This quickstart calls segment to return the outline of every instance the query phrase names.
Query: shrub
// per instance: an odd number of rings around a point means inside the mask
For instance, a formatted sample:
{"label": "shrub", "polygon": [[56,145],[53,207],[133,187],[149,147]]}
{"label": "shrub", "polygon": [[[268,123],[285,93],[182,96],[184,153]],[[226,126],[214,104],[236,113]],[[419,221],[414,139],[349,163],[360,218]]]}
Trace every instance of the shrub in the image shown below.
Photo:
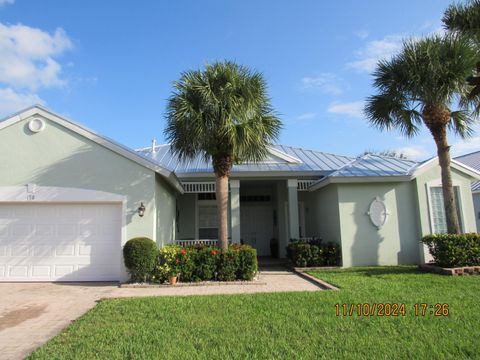
{"label": "shrub", "polygon": [[301,267],[332,266],[338,266],[341,262],[341,249],[339,245],[331,242],[324,244],[319,238],[306,241],[300,240],[291,240],[291,243],[287,247],[287,256],[292,262],[294,266]]}
{"label": "shrub", "polygon": [[153,281],[163,283],[171,276],[178,275],[179,271],[177,261],[179,252],[180,254],[181,247],[176,245],[168,245],[159,249],[157,260],[157,265],[154,270],[153,275]]}
{"label": "shrub", "polygon": [[157,260],[158,248],[155,242],[150,239],[142,237],[130,239],[125,245],[123,249],[124,262],[130,274],[131,281],[136,282],[145,282],[151,279],[152,273],[156,265]]}
{"label": "shrub", "polygon": [[247,245],[242,245],[240,246],[236,245],[232,245],[231,248],[238,253],[238,261],[236,274],[236,278],[242,280],[252,280],[255,276],[258,270],[257,254],[257,250]]}
{"label": "shrub", "polygon": [[198,248],[197,251],[195,261],[195,274],[197,279],[206,281],[214,279],[217,271],[217,264],[220,251],[215,247],[207,246],[202,248]]}
{"label": "shrub", "polygon": [[428,235],[422,238],[422,242],[427,245],[432,256],[436,264],[443,267],[480,266],[480,234],[474,233],[467,233],[465,234],[438,234]]}

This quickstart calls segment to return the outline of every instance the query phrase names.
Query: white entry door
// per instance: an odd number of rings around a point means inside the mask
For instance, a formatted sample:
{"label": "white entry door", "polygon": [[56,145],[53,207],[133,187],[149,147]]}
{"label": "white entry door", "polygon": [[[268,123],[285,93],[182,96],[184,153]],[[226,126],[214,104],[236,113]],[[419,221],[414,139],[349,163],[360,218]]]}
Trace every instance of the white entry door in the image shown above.
{"label": "white entry door", "polygon": [[270,256],[270,241],[273,236],[273,211],[271,205],[263,204],[251,204],[245,205],[241,204],[241,237],[244,243],[252,246],[257,249],[257,255],[262,256]]}
{"label": "white entry door", "polygon": [[0,204],[0,281],[114,281],[121,279],[121,240],[122,214],[121,205],[99,204],[68,204],[52,203],[50,204]]}

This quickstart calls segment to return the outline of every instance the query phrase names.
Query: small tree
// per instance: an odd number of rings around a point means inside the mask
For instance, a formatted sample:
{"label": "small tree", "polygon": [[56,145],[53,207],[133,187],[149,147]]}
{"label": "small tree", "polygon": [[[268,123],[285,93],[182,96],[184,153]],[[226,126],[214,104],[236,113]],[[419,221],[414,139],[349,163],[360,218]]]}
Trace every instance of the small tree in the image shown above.
{"label": "small tree", "polygon": [[374,74],[374,85],[379,93],[368,98],[365,110],[371,124],[381,130],[398,129],[408,138],[417,134],[422,123],[428,128],[435,142],[440,165],[447,227],[449,233],[460,233],[455,202],[450,167],[450,148],[447,137],[447,129],[451,130],[463,138],[470,136],[472,132],[471,126],[474,120],[471,111],[474,103],[468,96],[471,88],[464,80],[472,72],[479,54],[467,39],[454,36],[434,36],[415,41],[406,41],[401,52],[388,61],[380,61]]}
{"label": "small tree", "polygon": [[226,61],[207,65],[203,71],[188,71],[182,74],[179,81],[174,84],[174,92],[168,101],[166,137],[171,143],[173,152],[181,159],[191,159],[201,154],[207,160],[211,160],[216,179],[216,196],[218,219],[218,241],[221,248],[226,250],[228,246],[227,236],[228,196],[228,181],[233,164],[248,161],[258,161],[266,158],[268,145],[277,139],[282,123],[272,110],[267,93],[267,87],[262,75],[236,63]]}

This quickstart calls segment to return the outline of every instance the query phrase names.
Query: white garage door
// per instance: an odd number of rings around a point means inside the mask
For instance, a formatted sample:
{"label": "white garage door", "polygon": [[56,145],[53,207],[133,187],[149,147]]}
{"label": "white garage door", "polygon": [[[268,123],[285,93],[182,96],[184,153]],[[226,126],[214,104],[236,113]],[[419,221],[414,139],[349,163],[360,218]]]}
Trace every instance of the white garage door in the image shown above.
{"label": "white garage door", "polygon": [[121,259],[121,205],[93,204],[33,204],[0,204],[0,281],[111,281],[120,279]]}

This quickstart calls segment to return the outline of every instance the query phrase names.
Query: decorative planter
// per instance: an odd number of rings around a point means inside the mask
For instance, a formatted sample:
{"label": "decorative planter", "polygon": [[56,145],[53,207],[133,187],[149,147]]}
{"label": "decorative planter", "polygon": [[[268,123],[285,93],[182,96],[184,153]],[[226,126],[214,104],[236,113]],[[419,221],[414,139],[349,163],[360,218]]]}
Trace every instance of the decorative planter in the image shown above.
{"label": "decorative planter", "polygon": [[174,285],[177,283],[177,276],[171,276],[168,278],[169,284]]}

